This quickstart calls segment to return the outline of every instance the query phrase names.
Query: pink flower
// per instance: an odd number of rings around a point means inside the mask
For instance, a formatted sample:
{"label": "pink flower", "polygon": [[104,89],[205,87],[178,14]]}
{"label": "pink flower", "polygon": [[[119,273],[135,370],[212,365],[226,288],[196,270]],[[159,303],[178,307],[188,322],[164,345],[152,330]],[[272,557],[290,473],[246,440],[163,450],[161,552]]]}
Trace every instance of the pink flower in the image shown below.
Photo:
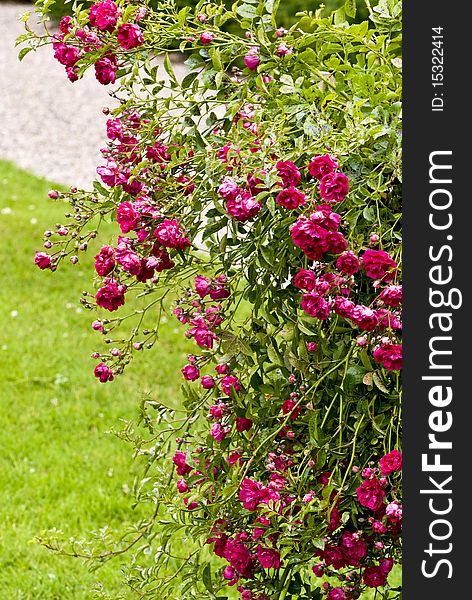
{"label": "pink flower", "polygon": [[346,596],[342,588],[338,587],[334,588],[333,588],[328,592],[327,599],[328,600],[346,600]]}
{"label": "pink flower", "polygon": [[256,555],[259,562],[263,569],[279,569],[281,563],[279,554],[275,549],[265,548],[259,545],[256,549]]}
{"label": "pink flower", "polygon": [[107,131],[107,137],[112,140],[121,140],[123,136],[123,126],[121,120],[118,118],[114,119],[108,119],[106,123]]}
{"label": "pink flower", "polygon": [[321,296],[316,293],[312,292],[308,292],[302,296],[301,307],[307,314],[313,317],[321,320],[325,320],[328,318],[330,311],[330,307],[327,301]]}
{"label": "pink flower", "polygon": [[242,222],[253,219],[258,214],[262,207],[262,205],[254,199],[249,191],[241,191],[233,198],[228,198],[226,205],[226,210],[229,215]]}
{"label": "pink flower", "polygon": [[66,67],[72,67],[76,64],[80,57],[81,53],[80,49],[74,46],[70,46],[62,43],[53,43],[54,55],[55,58],[58,62]]}
{"label": "pink flower", "polygon": [[380,362],[384,368],[391,371],[396,370],[402,370],[402,344],[383,344],[375,349],[373,354],[375,362]]}
{"label": "pink flower", "polygon": [[345,550],[349,560],[349,565],[356,567],[360,564],[359,563],[367,554],[367,546],[365,542],[352,534],[350,531],[345,531],[342,537],[341,544]]}
{"label": "pink flower", "polygon": [[327,154],[328,155],[318,155],[314,157],[312,161],[308,166],[308,170],[311,175],[316,179],[321,180],[324,176],[334,172],[339,166],[336,160]]}
{"label": "pink flower", "polygon": [[230,427],[224,427],[219,423],[218,422],[213,424],[210,430],[210,435],[218,442],[220,442],[224,440],[226,436],[230,431]]}
{"label": "pink flower", "polygon": [[95,257],[95,269],[98,275],[103,277],[109,274],[113,269],[115,265],[114,255],[116,250],[111,246],[102,246],[99,252]]}
{"label": "pink flower", "polygon": [[320,194],[323,199],[332,204],[338,203],[342,201],[348,193],[349,185],[349,179],[342,173],[333,172],[325,175],[321,178],[320,185]]}
{"label": "pink flower", "polygon": [[154,232],[154,235],[162,246],[179,250],[183,250],[190,245],[190,240],[186,237],[182,235],[182,229],[179,223],[174,219],[170,220],[165,218],[157,227]]}
{"label": "pink flower", "polygon": [[206,375],[201,378],[201,384],[204,389],[212,389],[215,385],[215,381],[212,376]]}
{"label": "pink flower", "polygon": [[212,32],[206,31],[201,33],[199,37],[200,41],[203,45],[207,45],[211,43],[214,39],[214,35]]}
{"label": "pink flower", "polygon": [[378,567],[367,567],[364,571],[363,576],[363,580],[366,585],[371,588],[379,587],[385,585],[387,580],[385,573]]}
{"label": "pink flower", "polygon": [[278,194],[276,198],[276,202],[280,205],[288,209],[292,210],[297,208],[302,205],[306,205],[306,199],[305,194],[298,190],[294,187],[290,187],[283,190]]}
{"label": "pink flower", "polygon": [[35,255],[34,261],[37,266],[42,270],[44,270],[50,268],[52,263],[51,257],[46,253],[42,252],[36,252]]}
{"label": "pink flower", "polygon": [[253,46],[247,53],[244,57],[244,62],[247,67],[251,70],[256,70],[259,65],[261,61],[259,56],[260,50],[257,46]]}
{"label": "pink flower", "polygon": [[71,16],[66,15],[61,18],[59,28],[61,32],[62,33],[67,34],[70,32],[73,25]]}
{"label": "pink flower", "polygon": [[222,378],[221,383],[221,387],[224,393],[229,396],[231,394],[231,390],[234,389],[235,392],[239,392],[241,390],[241,386],[240,382],[238,378],[230,375],[227,375]]}
{"label": "pink flower", "polygon": [[384,524],[380,521],[373,521],[372,526],[372,530],[377,533],[384,534],[382,533],[386,533],[387,530]]}
{"label": "pink flower", "polygon": [[276,164],[276,168],[279,176],[282,180],[284,188],[293,187],[297,186],[300,181],[301,175],[299,170],[296,166],[292,161],[280,161]]}
{"label": "pink flower", "polygon": [[385,455],[380,459],[379,464],[382,475],[386,476],[396,471],[400,471],[402,468],[402,453],[397,450],[392,450],[391,452]]}
{"label": "pink flower", "polygon": [[377,327],[378,323],[378,319],[377,315],[375,311],[367,307],[362,305],[358,305],[353,308],[350,315],[351,320],[363,331],[373,331]]}
{"label": "pink flower", "polygon": [[301,290],[312,291],[316,288],[317,279],[316,275],[312,270],[301,269],[294,278],[293,282],[294,286]]}
{"label": "pink flower", "polygon": [[276,50],[276,55],[281,57],[284,56],[289,55],[293,53],[293,48],[284,43],[279,44],[279,45]]}
{"label": "pink flower", "polygon": [[367,249],[362,256],[362,266],[366,273],[367,277],[376,280],[390,281],[393,277],[392,271],[397,267],[397,263],[392,259],[388,253],[382,250],[377,250]]}
{"label": "pink flower", "polygon": [[226,176],[223,180],[221,184],[218,189],[218,193],[225,199],[233,199],[242,191],[238,186],[233,178]]}
{"label": "pink flower", "polygon": [[91,25],[97,27],[102,30],[112,31],[115,27],[120,13],[116,4],[110,0],[103,0],[92,5],[89,12],[89,21]]}
{"label": "pink flower", "polygon": [[124,297],[126,290],[125,286],[120,284],[114,278],[109,278],[105,280],[105,285],[98,290],[95,297],[97,305],[102,307],[111,312],[116,310],[125,303]]}
{"label": "pink flower", "polygon": [[140,214],[136,210],[131,202],[126,201],[121,203],[118,207],[116,217],[118,223],[122,232],[123,233],[127,233],[132,230],[136,229],[140,218]]}
{"label": "pink flower", "polygon": [[219,363],[221,364],[217,364],[215,368],[216,372],[221,375],[228,374],[229,372],[229,365],[226,363]]}
{"label": "pink flower", "polygon": [[100,363],[95,367],[94,372],[95,377],[97,377],[101,383],[103,383],[114,380],[113,379],[113,375],[111,370],[107,365],[103,363]]}
{"label": "pink flower", "polygon": [[336,263],[338,270],[345,274],[352,275],[358,272],[360,267],[360,263],[358,257],[351,251],[349,250],[340,255]]}
{"label": "pink flower", "polygon": [[321,577],[324,575],[324,571],[323,567],[319,564],[317,564],[312,567],[312,570],[316,577]]}
{"label": "pink flower", "polygon": [[209,412],[210,416],[211,416],[218,421],[221,421],[224,415],[228,408],[228,407],[225,403],[221,402],[218,402],[220,403],[211,406],[209,410]]}
{"label": "pink flower", "polygon": [[324,561],[327,566],[333,566],[334,570],[338,570],[347,565],[347,558],[344,550],[340,547],[331,545],[327,545],[322,553],[322,557]]}
{"label": "pink flower", "polygon": [[357,497],[361,505],[374,511],[379,510],[383,504],[383,498],[385,494],[384,490],[378,479],[373,478],[364,480],[360,487],[359,486],[356,490]]}
{"label": "pink flower", "polygon": [[98,60],[95,64],[95,72],[96,78],[102,85],[106,85],[115,83],[116,79],[116,74],[117,68],[116,57],[113,55],[108,55]]}
{"label": "pink flower", "polygon": [[255,511],[258,505],[264,497],[264,491],[265,489],[262,484],[254,480],[248,478],[244,478],[242,482],[239,494],[239,498],[243,504],[246,509],[251,511]]}
{"label": "pink flower", "polygon": [[395,502],[390,502],[386,507],[385,512],[388,518],[393,521],[401,520],[402,518],[402,506]]}
{"label": "pink flower", "polygon": [[394,563],[393,559],[389,558],[384,558],[379,560],[379,567],[382,572],[386,575],[388,575],[392,569],[394,565]]}
{"label": "pink flower", "polygon": [[189,487],[187,483],[184,479],[180,479],[182,480],[178,480],[176,484],[178,492],[180,493],[184,493],[189,491]]}
{"label": "pink flower", "polygon": [[285,400],[282,406],[282,411],[284,415],[290,414],[290,419],[295,420],[297,419],[301,411],[301,404],[296,407],[297,403],[294,399],[289,399]]}
{"label": "pink flower", "polygon": [[209,293],[211,285],[211,280],[203,276],[197,275],[195,279],[195,289],[198,295],[203,298]]}
{"label": "pink flower", "polygon": [[184,476],[190,473],[192,469],[186,462],[186,454],[181,451],[176,451],[172,457],[172,461],[177,468],[176,471],[179,476]]}
{"label": "pink flower", "polygon": [[237,417],[236,420],[236,428],[238,432],[242,432],[247,431],[252,428],[253,422],[251,419],[249,419],[242,417]]}
{"label": "pink flower", "polygon": [[186,364],[181,370],[182,373],[184,377],[187,381],[195,381],[200,375],[199,369],[194,365],[192,364]]}
{"label": "pink flower", "polygon": [[351,318],[353,315],[356,307],[354,303],[346,298],[342,296],[337,296],[334,301],[334,312],[344,318]]}
{"label": "pink flower", "polygon": [[139,25],[135,24],[127,23],[119,27],[117,35],[118,42],[121,47],[126,50],[132,49],[141,46],[144,42],[144,37]]}
{"label": "pink flower", "polygon": [[387,306],[395,307],[399,306],[402,302],[402,285],[393,285],[383,289],[379,296],[379,299],[384,302]]}

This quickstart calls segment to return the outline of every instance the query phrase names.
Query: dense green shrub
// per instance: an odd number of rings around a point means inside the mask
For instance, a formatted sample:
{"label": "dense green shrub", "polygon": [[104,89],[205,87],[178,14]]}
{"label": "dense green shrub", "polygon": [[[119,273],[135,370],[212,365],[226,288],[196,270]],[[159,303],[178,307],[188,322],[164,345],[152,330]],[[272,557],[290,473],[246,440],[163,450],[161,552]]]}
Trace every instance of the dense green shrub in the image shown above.
{"label": "dense green shrub", "polygon": [[[313,0],[308,3],[304,0],[284,0],[281,4],[278,14],[278,20],[281,26],[290,27],[295,22],[295,15],[297,12],[309,9],[314,10],[318,8],[323,4],[326,6],[326,14],[342,5],[345,0]],[[51,7],[51,16],[57,21],[64,15],[71,14],[74,0],[57,0]],[[367,12],[363,0],[356,0],[358,5],[357,20],[361,21],[367,18]],[[177,0],[177,6],[196,6],[197,0]],[[89,0],[84,0],[76,2],[87,8],[93,3]],[[150,0],[149,3],[152,8],[156,9],[159,4],[159,0]],[[233,3],[232,0],[224,0],[224,4],[228,7]],[[376,2],[371,3],[376,5]]]}
{"label": "dense green shrub", "polygon": [[[356,16],[354,0],[328,17],[304,13],[288,32],[278,26],[277,0],[244,0],[228,11],[220,3],[200,3],[196,10],[177,10],[170,0],[162,1],[158,10],[145,11],[139,0],[103,0],[66,22],[54,37],[26,33],[24,52],[49,44],[70,80],[78,85],[85,70],[92,69],[101,85],[116,84],[113,94],[121,103],[108,112],[106,149],[92,191],[50,192],[50,198],[64,197],[72,207],[55,231],[47,231],[35,261],[39,268],[56,270],[64,260],[79,263],[92,238],[103,244],[95,259],[95,290],[83,293],[82,306],[98,315],[91,326],[104,337],[103,349],[94,353],[94,373],[101,383],[111,382],[127,368],[135,354],[159,346],[162,318],[172,311],[195,350],[182,361],[182,393],[179,403],[162,395],[143,401],[141,423],[123,431],[144,469],[133,491],[137,503],[147,508],[150,517],[116,539],[101,529],[91,546],[81,540],[58,540],[57,530],[41,539],[47,547],[98,562],[128,553],[127,583],[142,598],[196,599],[235,598],[235,586],[244,600],[351,600],[357,600],[370,587],[385,600],[399,599],[402,590],[391,586],[387,575],[401,559],[401,299],[401,2],[381,0],[366,23],[350,24],[345,15]],[[177,45],[186,58],[187,74],[180,84],[166,53]],[[114,221],[117,240],[104,235],[101,224]],[[239,24],[243,38],[221,28],[230,20]],[[167,359],[162,346],[155,368]]]}

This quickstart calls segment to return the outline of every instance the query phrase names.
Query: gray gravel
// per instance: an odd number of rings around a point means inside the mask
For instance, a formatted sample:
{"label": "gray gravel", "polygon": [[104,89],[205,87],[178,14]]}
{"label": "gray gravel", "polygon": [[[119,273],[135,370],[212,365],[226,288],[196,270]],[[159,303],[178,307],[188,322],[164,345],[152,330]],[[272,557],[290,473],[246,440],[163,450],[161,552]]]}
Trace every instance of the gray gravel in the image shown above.
{"label": "gray gravel", "polygon": [[[108,86],[102,86],[95,80],[93,69],[88,71],[81,80],[73,84],[68,81],[64,69],[53,57],[52,48],[46,47],[36,52],[30,52],[20,63],[17,57],[19,49],[14,47],[15,38],[24,32],[23,23],[18,22],[18,16],[31,8],[31,4],[0,2],[0,158],[10,160],[22,167],[56,182],[88,188],[94,178],[97,165],[103,163],[99,150],[105,143],[105,117],[102,112],[102,107],[114,105],[108,95]],[[181,76],[184,69],[183,65],[176,65],[176,74]],[[34,17],[29,20],[34,23]]]}

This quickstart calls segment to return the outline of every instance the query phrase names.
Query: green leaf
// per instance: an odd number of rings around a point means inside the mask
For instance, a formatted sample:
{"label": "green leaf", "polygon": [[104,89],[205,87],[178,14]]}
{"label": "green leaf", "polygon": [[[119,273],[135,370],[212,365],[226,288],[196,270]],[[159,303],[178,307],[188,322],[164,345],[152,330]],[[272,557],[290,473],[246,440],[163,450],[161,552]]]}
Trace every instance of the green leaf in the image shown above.
{"label": "green leaf", "polygon": [[356,0],[346,0],[344,6],[344,10],[347,16],[354,18],[356,16],[357,8]]}
{"label": "green leaf", "polygon": [[243,18],[251,20],[257,17],[257,11],[256,7],[249,4],[243,4],[236,9],[236,13]]}
{"label": "green leaf", "polygon": [[24,47],[26,48],[22,48],[18,55],[18,58],[21,62],[25,56],[31,51],[34,49],[31,47]]}

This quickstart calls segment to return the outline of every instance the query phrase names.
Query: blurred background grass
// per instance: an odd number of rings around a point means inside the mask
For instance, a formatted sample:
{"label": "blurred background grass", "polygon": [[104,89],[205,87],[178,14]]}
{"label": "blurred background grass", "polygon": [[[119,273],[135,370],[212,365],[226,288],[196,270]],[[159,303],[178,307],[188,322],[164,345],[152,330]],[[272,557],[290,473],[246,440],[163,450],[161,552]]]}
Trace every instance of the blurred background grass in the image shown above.
{"label": "blurred background grass", "polygon": [[30,542],[33,537],[48,528],[59,527],[68,535],[81,537],[108,524],[119,529],[139,517],[131,509],[129,490],[133,481],[132,448],[106,431],[111,428],[121,429],[121,419],[135,419],[140,398],[145,391],[169,404],[177,401],[180,385],[179,370],[184,363],[189,343],[173,317],[163,323],[161,341],[151,350],[138,354],[134,365],[112,384],[100,385],[93,376],[94,362],[89,354],[102,346],[101,336],[90,329],[93,315],[81,309],[78,300],[83,289],[90,289],[94,248],[75,266],[66,264],[55,273],[39,271],[33,263],[34,251],[40,249],[42,232],[62,220],[66,208],[63,203],[48,201],[47,194],[51,184],[0,160],[0,302],[2,309],[0,321],[0,408],[2,416],[0,472],[0,599],[72,599],[91,598],[88,592],[95,578],[102,580],[112,595],[120,589],[120,567],[116,562],[109,563],[94,576],[78,560],[61,558]]}

